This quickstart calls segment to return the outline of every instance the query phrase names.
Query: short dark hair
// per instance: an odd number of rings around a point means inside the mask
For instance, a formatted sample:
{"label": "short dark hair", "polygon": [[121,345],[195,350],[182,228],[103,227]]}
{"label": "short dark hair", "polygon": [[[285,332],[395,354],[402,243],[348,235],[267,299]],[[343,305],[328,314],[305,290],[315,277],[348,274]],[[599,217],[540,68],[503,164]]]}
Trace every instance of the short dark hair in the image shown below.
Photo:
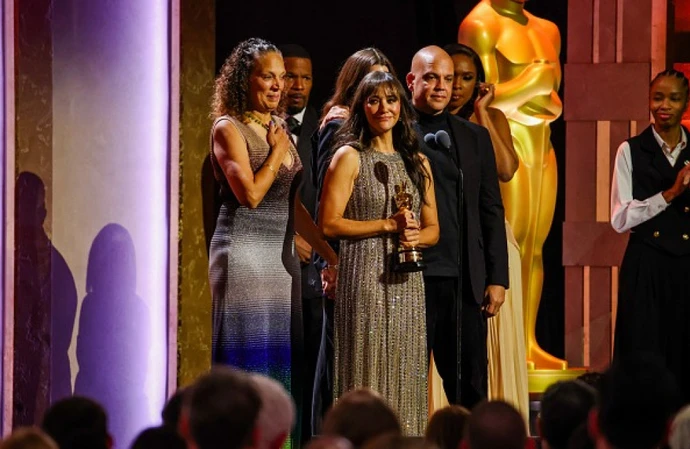
{"label": "short dark hair", "polygon": [[387,433],[401,434],[401,426],[395,413],[379,394],[370,389],[360,388],[352,390],[340,397],[333,407],[327,412],[324,420],[322,434],[327,435],[334,435],[341,436],[349,440],[355,448],[359,448],[369,439]]}
{"label": "short dark hair", "polygon": [[189,428],[191,437],[199,449],[239,449],[251,443],[252,433],[261,405],[260,397],[253,385],[247,373],[227,367],[214,367],[209,373],[202,376],[197,380],[186,398],[185,402],[189,415]]}
{"label": "short dark hair", "polygon": [[165,426],[147,428],[137,436],[132,444],[131,449],[186,449],[186,443],[175,430]]}
{"label": "short dark hair", "polygon": [[107,427],[107,416],[105,411],[99,403],[89,398],[78,396],[73,396],[54,403],[46,412],[43,418],[41,427],[57,444],[62,449],[108,449],[110,438]]}
{"label": "short dark hair", "polygon": [[679,79],[686,92],[686,95],[690,95],[689,83],[688,79],[683,72],[673,69],[666,69],[656,74],[650,83],[650,88],[660,77],[667,77]]}
{"label": "short dark hair", "polygon": [[162,421],[163,425],[177,431],[183,402],[184,402],[184,395],[188,392],[189,388],[180,388],[171,396],[165,404],[161,414]]}
{"label": "short dark hair", "polygon": [[598,391],[600,382],[603,375],[601,372],[595,371],[589,371],[585,373],[578,376],[577,380],[581,381],[589,385]]}
{"label": "short dark hair", "polygon": [[465,429],[470,413],[466,408],[456,405],[452,405],[438,410],[432,415],[426,430],[425,436],[426,440],[434,443],[441,449],[458,449],[459,445],[463,438]]}
{"label": "short dark hair", "polygon": [[298,44],[283,44],[278,47],[284,58],[292,57],[299,58],[303,58],[311,60],[310,54],[305,48]]}
{"label": "short dark hair", "polygon": [[618,449],[649,449],[657,446],[664,439],[669,421],[680,405],[679,399],[680,393],[675,379],[659,356],[649,353],[639,353],[625,358],[614,358],[614,362],[601,379],[599,394],[598,417],[599,430],[609,443]]}
{"label": "short dark hair", "polygon": [[471,449],[524,449],[527,437],[526,428],[523,418],[513,406],[503,401],[494,400],[479,404],[471,412],[466,432],[466,438]]}
{"label": "short dark hair", "polygon": [[540,417],[541,427],[541,438],[547,441],[550,447],[554,449],[565,449],[572,434],[579,425],[586,421],[590,411],[596,405],[596,391],[590,386],[580,380],[558,381],[547,388],[542,397]]}
{"label": "short dark hair", "polygon": [[587,420],[586,422],[580,424],[572,433],[566,447],[568,449],[595,449],[595,444],[592,438],[589,433],[588,424]]}

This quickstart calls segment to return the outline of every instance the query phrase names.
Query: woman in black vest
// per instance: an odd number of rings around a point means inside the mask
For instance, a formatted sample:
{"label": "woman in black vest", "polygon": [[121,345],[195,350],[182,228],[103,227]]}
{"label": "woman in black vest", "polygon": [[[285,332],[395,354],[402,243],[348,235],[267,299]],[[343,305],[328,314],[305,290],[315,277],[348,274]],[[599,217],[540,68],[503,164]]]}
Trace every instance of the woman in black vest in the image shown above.
{"label": "woman in black vest", "polygon": [[619,280],[619,296],[615,338],[614,358],[623,358],[645,352],[661,356],[670,370],[674,373],[682,389],[684,402],[690,402],[690,194],[687,189],[690,182],[690,149],[686,148],[688,141],[688,130],[681,125],[682,116],[688,106],[688,80],[680,71],[666,70],[655,77],[650,85],[649,106],[655,122],[639,135],[621,143],[616,156],[611,195],[611,224],[617,232],[631,231],[629,242],[622,262]]}

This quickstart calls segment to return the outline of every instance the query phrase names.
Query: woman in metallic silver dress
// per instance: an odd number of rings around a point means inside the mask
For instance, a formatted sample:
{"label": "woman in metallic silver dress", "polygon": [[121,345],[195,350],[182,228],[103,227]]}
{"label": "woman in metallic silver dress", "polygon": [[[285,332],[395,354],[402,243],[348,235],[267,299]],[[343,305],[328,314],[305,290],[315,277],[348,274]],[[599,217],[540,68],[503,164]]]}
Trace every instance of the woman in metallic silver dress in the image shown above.
{"label": "woman in metallic silver dress", "polygon": [[[349,117],[340,130],[337,139],[339,144],[325,178],[320,207],[319,222],[327,238],[340,239],[340,262],[335,310],[335,370],[334,393],[335,399],[353,388],[370,387],[383,395],[399,416],[404,432],[409,435],[422,435],[427,421],[427,369],[424,286],[421,272],[403,273],[394,271],[393,261],[400,244],[403,248],[424,247],[437,243],[439,232],[433,183],[428,162],[422,155],[413,126],[414,112],[406,99],[401,83],[390,73],[377,71],[368,74],[357,89]],[[401,208],[394,200],[396,194],[406,190],[410,201],[409,208]]]}
{"label": "woman in metallic silver dress", "polygon": [[[210,156],[223,201],[210,247],[209,275],[213,304],[212,363],[230,365],[269,376],[280,381],[291,392],[299,406],[303,379],[300,268],[294,241],[295,232],[300,235],[333,266],[337,265],[337,256],[324,240],[300,200],[298,191],[302,168],[298,153],[288,136],[284,122],[277,114],[284,89],[285,65],[281,54],[275,45],[262,39],[252,38],[238,44],[224,64],[216,81],[213,106],[214,123],[212,133]],[[300,447],[298,439],[293,439],[294,447]]]}

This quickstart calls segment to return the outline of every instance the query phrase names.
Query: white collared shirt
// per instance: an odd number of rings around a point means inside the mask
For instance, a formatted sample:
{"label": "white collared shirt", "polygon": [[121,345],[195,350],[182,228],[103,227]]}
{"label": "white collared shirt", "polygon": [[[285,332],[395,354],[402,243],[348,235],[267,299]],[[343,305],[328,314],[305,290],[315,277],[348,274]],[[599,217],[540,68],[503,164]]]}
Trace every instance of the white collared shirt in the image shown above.
{"label": "white collared shirt", "polygon": [[[305,107],[298,113],[290,116],[296,119],[300,125],[302,125],[306,109],[306,107]],[[299,136],[291,133],[293,137],[294,143],[296,145],[297,145],[299,138]]]}
{"label": "white collared shirt", "polygon": [[[669,204],[665,200],[660,192],[644,200],[633,199],[632,174],[632,164],[629,145],[627,141],[619,146],[615,160],[614,170],[611,191],[611,225],[617,232],[622,233],[654,217],[667,208]],[[654,137],[670,164],[674,166],[682,151],[687,147],[688,139],[685,132],[681,127],[681,140],[674,148],[670,147],[652,127]]]}

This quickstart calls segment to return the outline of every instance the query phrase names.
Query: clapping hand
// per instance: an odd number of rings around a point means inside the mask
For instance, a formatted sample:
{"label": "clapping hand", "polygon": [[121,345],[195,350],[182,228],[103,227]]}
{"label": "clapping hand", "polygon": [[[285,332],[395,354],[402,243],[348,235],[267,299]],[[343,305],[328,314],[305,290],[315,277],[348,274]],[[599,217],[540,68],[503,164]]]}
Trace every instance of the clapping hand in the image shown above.
{"label": "clapping hand", "polygon": [[666,202],[670,202],[677,197],[685,192],[688,188],[690,184],[690,163],[685,163],[685,165],[678,173],[675,181],[672,187],[662,193]]}

